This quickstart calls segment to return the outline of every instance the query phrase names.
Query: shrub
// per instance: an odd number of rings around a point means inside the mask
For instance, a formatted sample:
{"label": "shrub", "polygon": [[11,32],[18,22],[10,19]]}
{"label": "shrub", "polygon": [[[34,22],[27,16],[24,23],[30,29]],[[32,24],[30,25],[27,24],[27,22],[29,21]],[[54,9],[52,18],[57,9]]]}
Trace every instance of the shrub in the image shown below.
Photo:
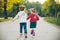
{"label": "shrub", "polygon": [[58,12],[57,15],[58,19],[60,16],[60,12]]}

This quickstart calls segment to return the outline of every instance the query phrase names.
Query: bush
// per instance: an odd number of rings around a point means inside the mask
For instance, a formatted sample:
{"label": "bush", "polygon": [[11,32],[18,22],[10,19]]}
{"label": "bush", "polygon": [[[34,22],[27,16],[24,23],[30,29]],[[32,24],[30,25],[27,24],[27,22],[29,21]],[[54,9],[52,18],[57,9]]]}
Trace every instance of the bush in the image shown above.
{"label": "bush", "polygon": [[9,17],[8,19],[0,18],[0,22],[4,22],[12,20],[14,18]]}
{"label": "bush", "polygon": [[49,18],[45,18],[46,21],[52,23],[60,26],[60,18],[55,18],[51,17]]}
{"label": "bush", "polygon": [[57,15],[58,19],[60,16],[60,12],[58,12]]}

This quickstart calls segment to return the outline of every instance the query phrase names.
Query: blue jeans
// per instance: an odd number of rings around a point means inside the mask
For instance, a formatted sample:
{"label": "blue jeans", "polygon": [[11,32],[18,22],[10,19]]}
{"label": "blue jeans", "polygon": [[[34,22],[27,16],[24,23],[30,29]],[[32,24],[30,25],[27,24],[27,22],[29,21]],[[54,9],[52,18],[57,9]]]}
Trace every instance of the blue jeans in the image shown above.
{"label": "blue jeans", "polygon": [[27,24],[25,23],[20,23],[20,33],[22,33],[22,29],[24,28],[24,33],[27,34]]}

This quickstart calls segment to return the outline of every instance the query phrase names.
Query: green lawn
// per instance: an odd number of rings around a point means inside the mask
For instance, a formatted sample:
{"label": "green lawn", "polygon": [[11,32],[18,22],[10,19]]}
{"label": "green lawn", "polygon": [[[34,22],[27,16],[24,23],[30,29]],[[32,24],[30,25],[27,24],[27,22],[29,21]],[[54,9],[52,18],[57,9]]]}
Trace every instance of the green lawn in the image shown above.
{"label": "green lawn", "polygon": [[8,19],[0,18],[0,22],[4,22],[12,20],[12,19],[14,19],[9,17]]}
{"label": "green lawn", "polygon": [[52,23],[60,26],[60,18],[48,17],[44,19],[47,20],[45,21]]}

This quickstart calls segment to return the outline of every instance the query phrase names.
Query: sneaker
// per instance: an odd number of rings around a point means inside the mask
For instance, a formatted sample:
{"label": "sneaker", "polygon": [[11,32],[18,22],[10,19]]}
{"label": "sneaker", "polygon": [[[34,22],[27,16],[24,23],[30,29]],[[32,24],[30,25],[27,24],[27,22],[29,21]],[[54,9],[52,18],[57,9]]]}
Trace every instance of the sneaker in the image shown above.
{"label": "sneaker", "polygon": [[27,38],[27,36],[24,37]]}
{"label": "sneaker", "polygon": [[22,37],[22,34],[20,34],[20,37]]}
{"label": "sneaker", "polygon": [[34,31],[32,35],[35,36],[35,32]]}
{"label": "sneaker", "polygon": [[33,34],[34,30],[31,30],[31,34]]}

